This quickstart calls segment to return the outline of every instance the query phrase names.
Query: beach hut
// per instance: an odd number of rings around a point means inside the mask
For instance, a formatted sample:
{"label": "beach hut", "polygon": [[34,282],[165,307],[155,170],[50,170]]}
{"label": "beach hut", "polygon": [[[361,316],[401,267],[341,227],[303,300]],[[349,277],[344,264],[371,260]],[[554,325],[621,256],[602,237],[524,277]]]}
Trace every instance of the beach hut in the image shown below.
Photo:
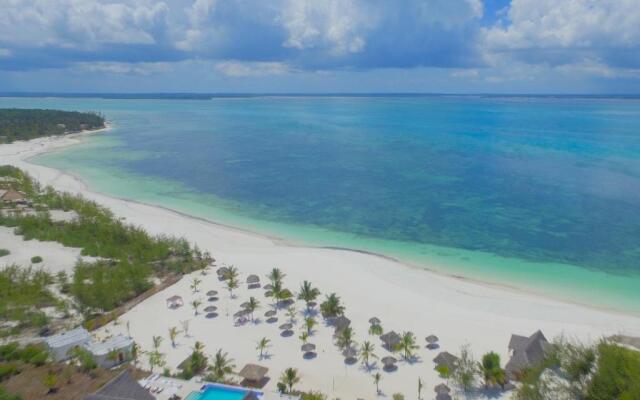
{"label": "beach hut", "polygon": [[24,193],[11,189],[7,189],[9,190],[1,190],[0,193],[0,200],[6,203],[19,203],[24,202],[26,201],[26,197]]}
{"label": "beach hut", "polygon": [[184,303],[182,297],[177,295],[175,295],[166,299],[166,303],[167,307],[171,309],[175,309],[180,307],[184,305]]}
{"label": "beach hut", "polygon": [[266,375],[268,371],[268,368],[259,365],[253,364],[246,364],[238,374],[240,376],[245,379],[243,385],[247,383],[252,386],[259,387],[263,386]]}
{"label": "beach hut", "polygon": [[386,349],[390,351],[395,351],[396,346],[400,343],[401,339],[401,338],[395,331],[391,331],[379,336],[382,341]]}
{"label": "beach hut", "polygon": [[123,363],[131,359],[133,350],[134,342],[132,338],[124,335],[117,335],[100,342],[91,342],[84,345],[85,349],[92,355],[98,366],[107,369]]}
{"label": "beach hut", "polygon": [[96,392],[85,396],[83,400],[155,400],[154,396],[141,386],[128,370],[125,370],[116,377],[104,385]]}
{"label": "beach hut", "polygon": [[519,378],[522,372],[529,367],[542,363],[546,357],[547,352],[551,346],[542,332],[539,330],[528,337],[512,334],[508,347],[512,354],[511,358],[505,366],[505,370],[509,379],[515,379]]}
{"label": "beach hut", "polygon": [[89,332],[83,328],[78,328],[51,336],[45,339],[45,343],[53,359],[57,362],[70,358],[70,354],[73,349],[80,347],[90,342],[91,338]]}
{"label": "beach hut", "polygon": [[381,320],[380,319],[376,317],[373,317],[369,319],[369,323],[372,325],[379,325],[381,324]]}
{"label": "beach hut", "polygon": [[449,369],[449,371],[453,371],[456,367],[457,362],[459,358],[452,354],[445,351],[438,354],[433,360],[437,368],[441,367],[445,367]]}

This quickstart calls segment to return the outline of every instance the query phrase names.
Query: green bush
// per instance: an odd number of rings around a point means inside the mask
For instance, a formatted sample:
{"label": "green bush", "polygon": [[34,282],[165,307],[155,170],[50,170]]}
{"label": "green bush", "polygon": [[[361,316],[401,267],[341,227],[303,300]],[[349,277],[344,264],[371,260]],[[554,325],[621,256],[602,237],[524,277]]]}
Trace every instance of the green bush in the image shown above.
{"label": "green bush", "polygon": [[19,349],[20,347],[18,342],[12,342],[7,344],[0,346],[0,361],[11,361],[20,359],[20,354]]}
{"label": "green bush", "polygon": [[0,364],[0,381],[10,377],[10,376],[18,374],[20,371],[18,365],[15,363],[7,363],[5,364]]}
{"label": "green bush", "polygon": [[10,254],[10,251],[8,249],[0,248],[0,257],[2,257]]}
{"label": "green bush", "polygon": [[21,397],[17,395],[9,394],[1,385],[0,388],[0,400],[21,400]]}
{"label": "green bush", "polygon": [[34,264],[41,263],[43,260],[44,259],[40,256],[35,256],[31,258],[31,263]]}
{"label": "green bush", "polygon": [[625,348],[616,344],[604,342],[598,345],[598,358],[596,371],[592,378],[591,383],[588,389],[587,400],[633,400],[640,399],[640,352]]}

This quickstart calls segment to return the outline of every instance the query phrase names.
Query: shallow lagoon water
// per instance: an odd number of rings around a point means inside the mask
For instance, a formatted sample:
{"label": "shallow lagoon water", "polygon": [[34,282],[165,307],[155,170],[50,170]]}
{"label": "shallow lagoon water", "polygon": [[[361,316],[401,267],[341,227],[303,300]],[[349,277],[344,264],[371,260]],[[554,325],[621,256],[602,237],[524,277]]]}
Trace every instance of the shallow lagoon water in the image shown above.
{"label": "shallow lagoon water", "polygon": [[64,108],[102,111],[116,126],[108,135],[94,135],[82,145],[38,157],[37,162],[67,170],[83,178],[91,188],[113,195],[165,206],[193,215],[311,245],[344,247],[380,253],[452,274],[513,286],[572,301],[640,313],[640,101],[632,99],[434,97],[307,97],[283,98],[265,97],[208,100],[0,99],[1,106]]}

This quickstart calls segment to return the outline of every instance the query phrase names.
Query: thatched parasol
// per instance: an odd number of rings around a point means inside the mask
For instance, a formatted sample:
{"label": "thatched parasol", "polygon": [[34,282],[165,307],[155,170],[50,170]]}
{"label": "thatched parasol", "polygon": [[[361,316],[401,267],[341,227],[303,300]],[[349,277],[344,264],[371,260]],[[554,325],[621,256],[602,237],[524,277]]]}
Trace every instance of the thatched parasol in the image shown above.
{"label": "thatched parasol", "polygon": [[241,310],[237,312],[233,315],[234,317],[235,318],[240,318],[246,316],[248,314],[246,310]]}
{"label": "thatched parasol", "polygon": [[264,293],[265,297],[271,297],[273,296],[273,292],[270,290],[269,290]]}
{"label": "thatched parasol", "polygon": [[217,307],[215,306],[207,306],[204,310],[204,312],[208,312],[207,313],[211,312],[215,312],[217,309]]}
{"label": "thatched parasol", "polygon": [[373,317],[369,319],[369,323],[372,325],[379,325],[381,324],[381,320],[380,319],[376,317]]}
{"label": "thatched parasol", "polygon": [[434,335],[430,335],[425,338],[425,339],[430,345],[438,342],[439,340],[440,339],[436,336]]}
{"label": "thatched parasol", "polygon": [[241,304],[240,307],[244,309],[248,308],[250,304],[248,303],[250,302],[245,302]]}
{"label": "thatched parasol", "polygon": [[443,366],[447,367],[450,371],[454,371],[452,370],[455,369],[457,361],[458,361],[458,357],[455,356],[445,351],[438,354],[433,360],[436,364],[438,366]]}
{"label": "thatched parasol", "polygon": [[386,345],[387,349],[391,350],[394,349],[397,344],[401,342],[401,337],[394,331],[390,331],[380,336],[380,338],[384,343]]}
{"label": "thatched parasol", "polygon": [[351,322],[347,317],[343,316],[340,316],[334,320],[333,324],[335,328],[335,331],[338,332],[342,331],[348,327],[350,327],[349,326]]}
{"label": "thatched parasol", "polygon": [[211,290],[207,292],[206,295],[210,297],[215,296],[218,294],[218,291],[214,290]]}
{"label": "thatched parasol", "polygon": [[229,268],[225,267],[220,267],[222,268],[217,269],[217,275],[222,276],[228,273],[229,272]]}
{"label": "thatched parasol", "polygon": [[290,323],[286,323],[279,326],[279,329],[287,331],[292,329],[293,325]]}
{"label": "thatched parasol", "polygon": [[268,368],[254,364],[246,364],[238,374],[240,376],[250,381],[254,382],[258,382],[262,381],[268,372]]}
{"label": "thatched parasol", "polygon": [[263,288],[264,289],[268,291],[271,291],[273,289],[273,285],[271,284],[266,284],[268,285],[264,285]]}
{"label": "thatched parasol", "polygon": [[307,343],[301,346],[301,350],[304,352],[311,352],[315,350],[316,349],[316,345],[311,343]]}
{"label": "thatched parasol", "polygon": [[391,356],[386,356],[381,359],[381,362],[386,366],[390,366],[394,365],[397,361],[397,359]]}
{"label": "thatched parasol", "polygon": [[274,310],[270,310],[266,312],[265,311],[264,316],[269,318],[277,315],[277,312]]}
{"label": "thatched parasol", "polygon": [[444,383],[438,384],[440,385],[435,386],[434,391],[438,394],[446,394],[450,393],[451,389],[446,385]]}
{"label": "thatched parasol", "polygon": [[255,275],[249,275],[246,280],[246,283],[249,284],[256,284],[260,282],[260,280],[259,276]]}
{"label": "thatched parasol", "polygon": [[357,356],[357,350],[351,347],[349,347],[342,352],[342,355],[346,358],[353,358]]}

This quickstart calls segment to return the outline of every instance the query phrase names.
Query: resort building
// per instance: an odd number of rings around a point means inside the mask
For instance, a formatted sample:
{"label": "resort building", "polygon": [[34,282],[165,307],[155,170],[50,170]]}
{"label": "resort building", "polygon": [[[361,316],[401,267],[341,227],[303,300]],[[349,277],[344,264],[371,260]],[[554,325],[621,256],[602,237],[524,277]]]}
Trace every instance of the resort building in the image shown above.
{"label": "resort building", "polygon": [[77,328],[72,330],[48,337],[45,341],[45,343],[52,357],[56,362],[65,360],[70,358],[70,354],[73,349],[83,346],[89,343],[91,339],[89,332],[83,328]]}
{"label": "resort building", "polygon": [[91,354],[98,365],[103,368],[111,368],[131,359],[133,350],[134,342],[130,337],[122,335],[116,335],[102,342],[91,342],[85,345],[86,350]]}
{"label": "resort building", "polygon": [[510,379],[517,379],[521,374],[521,372],[527,368],[543,362],[550,345],[546,338],[540,330],[528,337],[512,334],[509,344],[509,349],[511,352],[511,358],[505,367],[507,375]]}
{"label": "resort building", "polygon": [[83,400],[153,400],[156,398],[152,395],[138,383],[130,373],[129,371],[125,371],[102,387],[95,393],[85,396]]}
{"label": "resort building", "polygon": [[23,202],[26,200],[26,196],[21,192],[11,189],[6,190],[0,189],[0,200],[5,203],[18,203]]}

